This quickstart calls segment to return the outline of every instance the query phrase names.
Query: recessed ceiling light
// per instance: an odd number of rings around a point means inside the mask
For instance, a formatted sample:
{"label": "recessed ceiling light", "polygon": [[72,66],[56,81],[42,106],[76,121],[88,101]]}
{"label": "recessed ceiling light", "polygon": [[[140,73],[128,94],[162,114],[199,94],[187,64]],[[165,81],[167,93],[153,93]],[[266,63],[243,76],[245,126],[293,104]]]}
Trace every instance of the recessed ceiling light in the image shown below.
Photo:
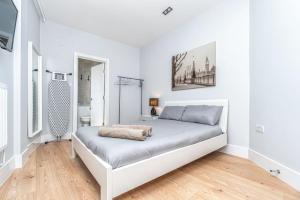
{"label": "recessed ceiling light", "polygon": [[173,8],[169,6],[169,7],[162,12],[162,14],[167,15],[173,10]]}

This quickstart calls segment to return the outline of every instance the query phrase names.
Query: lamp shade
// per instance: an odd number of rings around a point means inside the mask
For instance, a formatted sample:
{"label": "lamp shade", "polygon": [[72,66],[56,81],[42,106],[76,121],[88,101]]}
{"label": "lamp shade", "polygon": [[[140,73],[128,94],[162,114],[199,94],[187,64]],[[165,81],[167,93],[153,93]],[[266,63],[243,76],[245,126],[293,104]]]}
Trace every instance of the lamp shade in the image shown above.
{"label": "lamp shade", "polygon": [[152,107],[160,105],[159,104],[159,99],[157,98],[149,98],[149,106],[153,106]]}

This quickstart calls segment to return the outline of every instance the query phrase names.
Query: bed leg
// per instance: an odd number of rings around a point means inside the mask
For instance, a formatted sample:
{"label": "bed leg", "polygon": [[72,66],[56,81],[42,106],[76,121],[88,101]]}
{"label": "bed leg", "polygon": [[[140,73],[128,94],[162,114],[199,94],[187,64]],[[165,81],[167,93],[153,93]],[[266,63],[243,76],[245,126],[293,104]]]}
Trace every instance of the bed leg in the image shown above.
{"label": "bed leg", "polygon": [[106,171],[106,177],[100,182],[101,192],[100,190],[101,196],[101,200],[111,200],[113,199],[112,190],[112,170],[111,168],[107,168]]}
{"label": "bed leg", "polygon": [[111,190],[106,187],[106,188],[102,186],[101,187],[100,191],[101,195],[100,200],[112,200],[112,197]]}

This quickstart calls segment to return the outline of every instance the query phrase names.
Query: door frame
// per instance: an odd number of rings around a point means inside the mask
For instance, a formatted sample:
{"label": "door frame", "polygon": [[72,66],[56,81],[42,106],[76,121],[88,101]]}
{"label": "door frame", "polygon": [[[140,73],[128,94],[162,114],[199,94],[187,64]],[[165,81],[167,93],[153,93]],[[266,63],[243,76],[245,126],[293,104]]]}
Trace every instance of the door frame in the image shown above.
{"label": "door frame", "polygon": [[78,107],[78,59],[82,59],[91,60],[96,62],[100,62],[104,63],[104,72],[105,78],[104,85],[105,83],[104,96],[104,125],[108,125],[109,123],[109,72],[109,59],[91,55],[86,54],[77,52],[75,52],[74,55],[74,62],[73,79],[73,83],[74,87],[73,92],[73,133],[75,133],[77,129],[77,125]]}

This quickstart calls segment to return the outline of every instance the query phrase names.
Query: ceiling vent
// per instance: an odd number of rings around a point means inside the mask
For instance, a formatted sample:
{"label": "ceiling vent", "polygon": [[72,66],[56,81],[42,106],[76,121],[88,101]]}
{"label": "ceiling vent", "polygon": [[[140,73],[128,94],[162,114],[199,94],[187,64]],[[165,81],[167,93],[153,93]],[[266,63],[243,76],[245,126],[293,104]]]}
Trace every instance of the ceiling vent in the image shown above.
{"label": "ceiling vent", "polygon": [[173,9],[172,7],[169,7],[163,11],[162,14],[166,15],[165,16],[169,14]]}

